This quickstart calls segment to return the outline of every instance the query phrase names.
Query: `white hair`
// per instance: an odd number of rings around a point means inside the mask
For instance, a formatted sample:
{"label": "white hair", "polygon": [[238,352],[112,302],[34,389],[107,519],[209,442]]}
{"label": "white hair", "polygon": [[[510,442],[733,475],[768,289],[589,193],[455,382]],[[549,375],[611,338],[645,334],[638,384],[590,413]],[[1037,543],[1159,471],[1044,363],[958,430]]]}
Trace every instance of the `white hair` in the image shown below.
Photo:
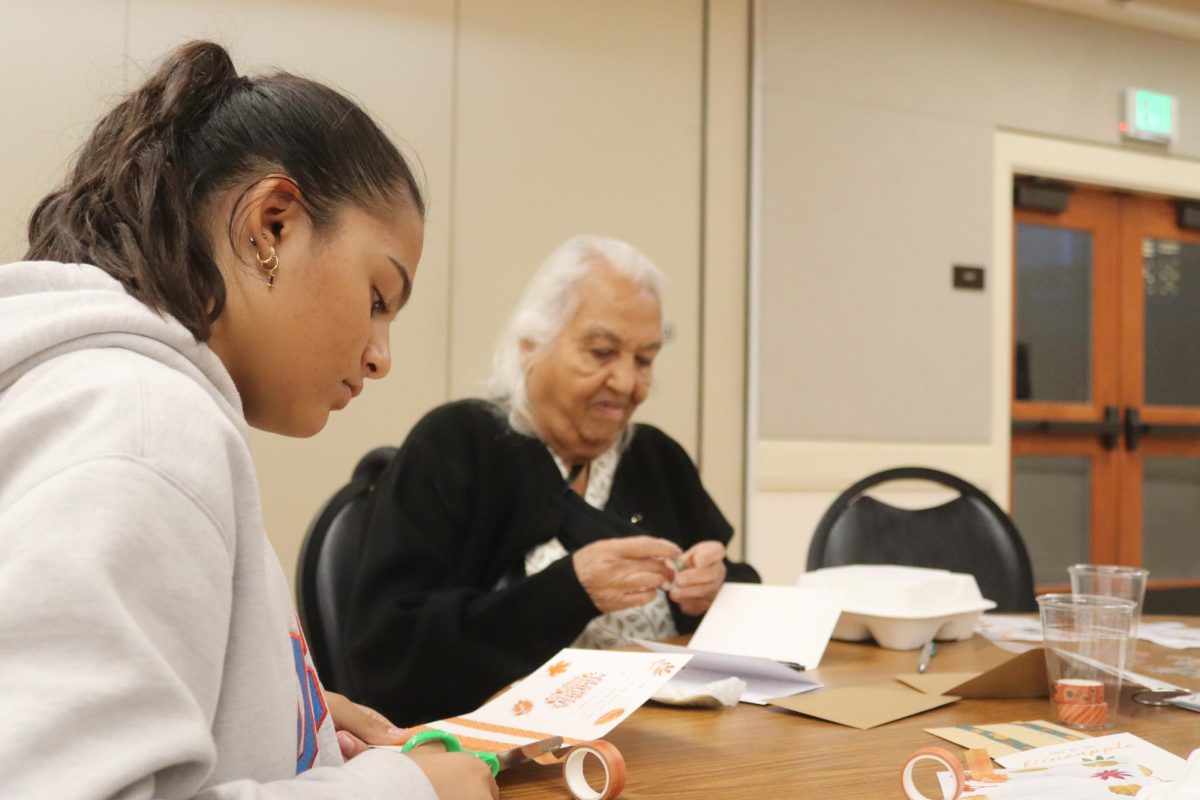
{"label": "white hair", "polygon": [[597,267],[606,265],[618,273],[631,279],[662,305],[662,295],[666,280],[658,265],[630,243],[614,238],[591,235],[577,235],[567,240],[550,254],[535,273],[497,341],[493,354],[491,375],[485,384],[488,396],[507,411],[510,425],[523,434],[534,435],[526,385],[526,360],[523,356],[523,342],[532,345],[534,358],[559,336],[580,305],[576,286]]}

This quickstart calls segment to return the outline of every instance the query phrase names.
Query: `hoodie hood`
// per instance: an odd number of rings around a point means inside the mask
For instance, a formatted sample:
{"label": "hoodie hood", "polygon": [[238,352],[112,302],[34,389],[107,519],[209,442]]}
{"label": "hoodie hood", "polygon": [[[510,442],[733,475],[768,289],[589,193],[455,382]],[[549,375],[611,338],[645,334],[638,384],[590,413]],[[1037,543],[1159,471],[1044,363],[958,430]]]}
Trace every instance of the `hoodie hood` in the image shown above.
{"label": "hoodie hood", "polygon": [[209,347],[196,341],[190,332],[170,316],[158,314],[127,293],[118,281],[94,266],[43,261],[0,264],[0,395],[31,370],[48,360],[75,351],[99,348],[122,348],[142,354],[188,375],[210,394],[224,413],[244,432],[245,425],[240,398],[227,370]]}

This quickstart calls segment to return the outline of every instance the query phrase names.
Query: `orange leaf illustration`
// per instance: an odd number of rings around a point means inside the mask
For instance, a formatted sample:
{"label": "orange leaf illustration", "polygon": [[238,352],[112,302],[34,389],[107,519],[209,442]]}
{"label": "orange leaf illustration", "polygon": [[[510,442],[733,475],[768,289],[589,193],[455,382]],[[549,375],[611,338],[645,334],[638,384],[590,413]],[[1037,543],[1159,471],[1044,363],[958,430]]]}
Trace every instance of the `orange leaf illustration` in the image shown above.
{"label": "orange leaf illustration", "polygon": [[512,710],[513,714],[519,716],[527,714],[533,709],[533,703],[528,700],[520,700],[513,704]]}
{"label": "orange leaf illustration", "polygon": [[653,674],[657,676],[661,676],[671,674],[674,670],[674,666],[668,659],[660,659],[653,662],[650,668]]}
{"label": "orange leaf illustration", "polygon": [[555,677],[564,673],[565,673],[570,666],[570,663],[566,661],[560,661],[554,664],[553,664],[548,667],[548,675],[551,677]]}
{"label": "orange leaf illustration", "polygon": [[625,710],[621,708],[616,708],[605,713],[596,720],[594,724],[598,726],[605,724],[621,717]]}

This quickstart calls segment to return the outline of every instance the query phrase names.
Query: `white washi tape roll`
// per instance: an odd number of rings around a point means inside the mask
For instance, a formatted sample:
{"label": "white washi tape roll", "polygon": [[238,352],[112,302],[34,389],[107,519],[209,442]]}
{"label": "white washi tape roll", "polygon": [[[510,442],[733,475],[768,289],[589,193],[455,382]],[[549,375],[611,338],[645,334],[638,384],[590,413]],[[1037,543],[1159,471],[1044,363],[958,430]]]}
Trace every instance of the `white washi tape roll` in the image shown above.
{"label": "white washi tape roll", "polygon": [[[624,788],[626,779],[626,771],[624,759],[616,747],[602,739],[583,743],[572,748],[564,760],[564,775],[568,788],[576,800],[612,800],[618,797]],[[584,763],[589,755],[598,759],[604,769],[604,785],[599,792],[585,778]]]}
{"label": "white washi tape roll", "polygon": [[947,795],[943,792],[942,800],[960,800],[965,784],[965,778],[963,770],[956,757],[942,748],[936,747],[927,747],[914,752],[904,765],[901,777],[902,788],[908,800],[933,800],[924,795],[916,788],[913,778],[913,773],[917,764],[923,761],[932,761],[940,764],[953,773],[955,780],[955,787],[952,795]]}

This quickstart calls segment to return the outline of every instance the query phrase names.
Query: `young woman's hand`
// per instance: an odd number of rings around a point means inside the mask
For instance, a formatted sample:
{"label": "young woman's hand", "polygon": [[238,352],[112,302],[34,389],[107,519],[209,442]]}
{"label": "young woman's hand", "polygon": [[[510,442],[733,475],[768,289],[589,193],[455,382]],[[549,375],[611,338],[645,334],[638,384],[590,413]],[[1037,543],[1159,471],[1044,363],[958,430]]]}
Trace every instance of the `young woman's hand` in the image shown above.
{"label": "young woman's hand", "polygon": [[417,747],[407,754],[422,770],[430,781],[441,800],[499,800],[499,789],[487,765],[473,754],[462,752],[448,753],[434,747]]}
{"label": "young woman's hand", "polygon": [[[445,800],[499,800],[499,790],[490,770],[484,762],[470,753],[447,753],[435,747],[422,747],[405,754],[414,761],[430,781],[439,797]],[[341,694],[326,691],[326,699],[337,733],[338,742],[344,758],[348,760],[369,749],[369,745],[403,745],[409,737],[409,730],[396,727],[380,713],[368,707],[352,702]]]}
{"label": "young woman's hand", "polygon": [[344,758],[348,760],[369,749],[369,745],[403,745],[409,737],[409,730],[396,727],[380,713],[368,707],[355,703],[338,693],[326,691],[325,697],[335,728],[340,749]]}

